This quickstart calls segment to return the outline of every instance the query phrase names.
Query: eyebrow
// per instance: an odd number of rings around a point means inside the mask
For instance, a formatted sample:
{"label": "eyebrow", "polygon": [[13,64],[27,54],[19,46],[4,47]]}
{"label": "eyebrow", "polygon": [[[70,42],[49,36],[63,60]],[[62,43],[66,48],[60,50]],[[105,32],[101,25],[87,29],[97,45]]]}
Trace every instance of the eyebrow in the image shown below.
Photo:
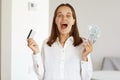
{"label": "eyebrow", "polygon": [[[67,12],[67,14],[73,14],[71,12]],[[57,12],[57,14],[63,13],[61,12]]]}
{"label": "eyebrow", "polygon": [[63,13],[61,12],[57,12],[57,14]]}

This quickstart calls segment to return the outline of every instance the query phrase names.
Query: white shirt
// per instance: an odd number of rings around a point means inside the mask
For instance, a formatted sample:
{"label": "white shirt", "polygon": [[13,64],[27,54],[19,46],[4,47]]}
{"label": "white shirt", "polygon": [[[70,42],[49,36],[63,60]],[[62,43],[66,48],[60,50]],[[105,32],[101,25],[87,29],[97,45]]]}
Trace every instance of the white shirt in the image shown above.
{"label": "white shirt", "polygon": [[69,37],[66,41],[64,46],[63,48],[59,42],[58,37],[57,39],[52,45],[51,47],[46,44],[47,40],[45,41],[41,50],[41,53],[36,55],[33,55],[33,61],[34,69],[38,77],[38,80],[90,80],[90,79],[92,76],[93,71],[92,69],[92,65],[90,57],[90,55],[88,55],[88,61],[86,62],[81,60],[82,51],[82,47],[81,45],[74,47],[73,42],[73,37]]}

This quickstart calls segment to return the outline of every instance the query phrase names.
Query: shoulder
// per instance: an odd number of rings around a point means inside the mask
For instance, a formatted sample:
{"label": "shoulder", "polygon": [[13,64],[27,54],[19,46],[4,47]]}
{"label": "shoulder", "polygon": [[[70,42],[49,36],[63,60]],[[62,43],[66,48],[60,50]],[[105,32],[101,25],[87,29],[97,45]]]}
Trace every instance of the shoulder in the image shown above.
{"label": "shoulder", "polygon": [[48,39],[49,38],[47,38],[43,40],[43,45],[47,45]]}

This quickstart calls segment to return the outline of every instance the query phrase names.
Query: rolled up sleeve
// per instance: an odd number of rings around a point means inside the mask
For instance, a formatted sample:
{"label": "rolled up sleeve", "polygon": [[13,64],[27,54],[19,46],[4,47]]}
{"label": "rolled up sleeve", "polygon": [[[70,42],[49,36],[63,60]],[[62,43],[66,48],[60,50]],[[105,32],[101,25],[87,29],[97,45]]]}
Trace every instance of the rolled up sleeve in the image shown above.
{"label": "rolled up sleeve", "polygon": [[44,73],[43,60],[41,54],[39,53],[35,55],[32,55],[33,61],[34,70],[36,74],[37,75],[39,80],[43,80],[44,74]]}
{"label": "rolled up sleeve", "polygon": [[82,80],[90,80],[92,76],[93,72],[93,69],[90,55],[88,55],[88,61],[87,62],[85,61],[81,61],[81,76]]}

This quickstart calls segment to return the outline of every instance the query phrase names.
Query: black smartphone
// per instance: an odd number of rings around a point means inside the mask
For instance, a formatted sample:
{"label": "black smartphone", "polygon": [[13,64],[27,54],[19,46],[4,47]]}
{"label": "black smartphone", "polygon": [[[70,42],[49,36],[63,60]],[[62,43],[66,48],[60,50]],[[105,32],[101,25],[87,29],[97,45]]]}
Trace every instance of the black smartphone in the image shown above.
{"label": "black smartphone", "polygon": [[33,30],[31,29],[27,37],[27,39],[29,39],[31,35]]}

